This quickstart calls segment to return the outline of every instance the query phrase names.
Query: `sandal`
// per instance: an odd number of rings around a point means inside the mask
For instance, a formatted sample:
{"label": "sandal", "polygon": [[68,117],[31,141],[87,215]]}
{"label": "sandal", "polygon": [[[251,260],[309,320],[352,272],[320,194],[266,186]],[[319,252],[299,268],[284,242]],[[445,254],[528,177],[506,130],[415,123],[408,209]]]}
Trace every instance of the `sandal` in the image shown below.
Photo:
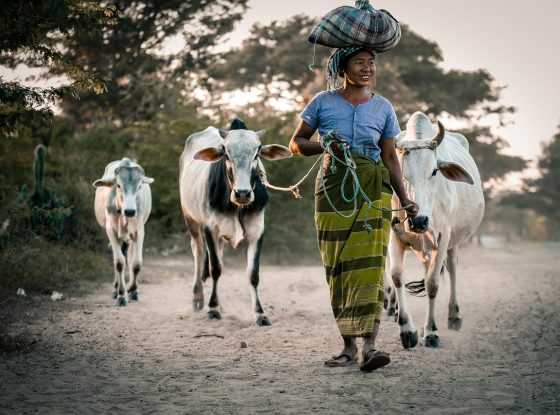
{"label": "sandal", "polygon": [[352,365],[356,363],[356,355],[351,355],[344,352],[336,356],[334,356],[330,359],[324,362],[325,365],[329,367],[344,367]]}
{"label": "sandal", "polygon": [[360,370],[368,372],[372,371],[381,367],[385,366],[390,363],[390,359],[389,354],[381,351],[377,351],[373,349],[363,354],[363,360],[360,366]]}

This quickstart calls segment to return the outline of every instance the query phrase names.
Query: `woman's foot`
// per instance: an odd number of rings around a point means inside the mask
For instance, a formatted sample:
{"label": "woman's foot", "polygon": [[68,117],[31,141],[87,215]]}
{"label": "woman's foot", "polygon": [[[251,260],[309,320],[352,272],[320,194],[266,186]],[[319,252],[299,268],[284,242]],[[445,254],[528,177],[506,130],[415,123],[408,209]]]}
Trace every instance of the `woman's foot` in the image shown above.
{"label": "woman's foot", "polygon": [[390,363],[390,359],[389,354],[384,352],[373,349],[364,350],[363,355],[363,360],[360,366],[360,370],[368,372],[372,371],[381,367],[385,366]]}
{"label": "woman's foot", "polygon": [[338,355],[333,357],[325,362],[325,365],[329,367],[343,367],[352,365],[356,363],[357,353],[357,348],[344,348],[342,352]]}

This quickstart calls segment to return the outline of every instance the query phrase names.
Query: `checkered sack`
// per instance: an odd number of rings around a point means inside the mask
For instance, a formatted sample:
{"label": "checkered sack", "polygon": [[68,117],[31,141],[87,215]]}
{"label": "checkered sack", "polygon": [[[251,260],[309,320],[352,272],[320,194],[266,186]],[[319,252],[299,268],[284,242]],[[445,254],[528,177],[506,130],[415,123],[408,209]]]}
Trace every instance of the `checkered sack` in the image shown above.
{"label": "checkered sack", "polygon": [[334,48],[339,48],[363,46],[371,49],[379,53],[390,50],[398,44],[401,36],[401,30],[399,22],[386,10],[375,10],[368,0],[356,0],[356,7],[344,6],[334,9],[322,18],[320,22],[314,27],[308,39],[312,43]]}

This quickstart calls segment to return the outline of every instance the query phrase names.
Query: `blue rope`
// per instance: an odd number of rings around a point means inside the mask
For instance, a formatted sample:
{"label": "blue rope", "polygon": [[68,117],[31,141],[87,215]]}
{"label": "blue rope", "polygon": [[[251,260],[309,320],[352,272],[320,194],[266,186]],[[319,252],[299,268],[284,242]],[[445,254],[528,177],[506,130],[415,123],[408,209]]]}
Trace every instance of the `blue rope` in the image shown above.
{"label": "blue rope", "polygon": [[[322,190],[330,206],[335,213],[344,218],[351,218],[358,212],[358,200],[360,195],[369,208],[373,208],[382,212],[393,212],[393,209],[386,209],[375,206],[361,186],[357,171],[357,166],[351,155],[349,146],[342,140],[338,139],[336,131],[332,130],[322,137],[320,142],[326,154],[329,154],[332,160],[337,162],[346,168],[340,189],[342,199],[347,203],[353,203],[353,208],[350,214],[345,214],[336,208],[327,191],[324,180],[324,171],[320,168],[320,178]],[[368,213],[366,210],[366,216],[364,220],[364,228],[370,233],[373,228],[368,222]],[[346,195],[346,189],[348,180],[352,180],[351,189],[351,195]],[[337,156],[333,149],[333,145],[337,145],[342,154],[342,159]],[[331,172],[336,172],[336,166],[334,162],[331,162]]]}

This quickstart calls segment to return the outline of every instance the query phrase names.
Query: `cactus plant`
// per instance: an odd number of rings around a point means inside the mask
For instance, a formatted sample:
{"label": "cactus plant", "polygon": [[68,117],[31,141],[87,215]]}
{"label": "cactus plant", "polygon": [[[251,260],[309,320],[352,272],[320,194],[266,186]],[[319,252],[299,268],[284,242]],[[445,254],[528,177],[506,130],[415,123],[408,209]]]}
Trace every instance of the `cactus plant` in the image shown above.
{"label": "cactus plant", "polygon": [[38,144],[34,151],[35,156],[33,168],[34,172],[34,186],[33,193],[31,197],[31,206],[45,206],[49,204],[49,195],[45,188],[45,161],[47,149],[43,144]]}

